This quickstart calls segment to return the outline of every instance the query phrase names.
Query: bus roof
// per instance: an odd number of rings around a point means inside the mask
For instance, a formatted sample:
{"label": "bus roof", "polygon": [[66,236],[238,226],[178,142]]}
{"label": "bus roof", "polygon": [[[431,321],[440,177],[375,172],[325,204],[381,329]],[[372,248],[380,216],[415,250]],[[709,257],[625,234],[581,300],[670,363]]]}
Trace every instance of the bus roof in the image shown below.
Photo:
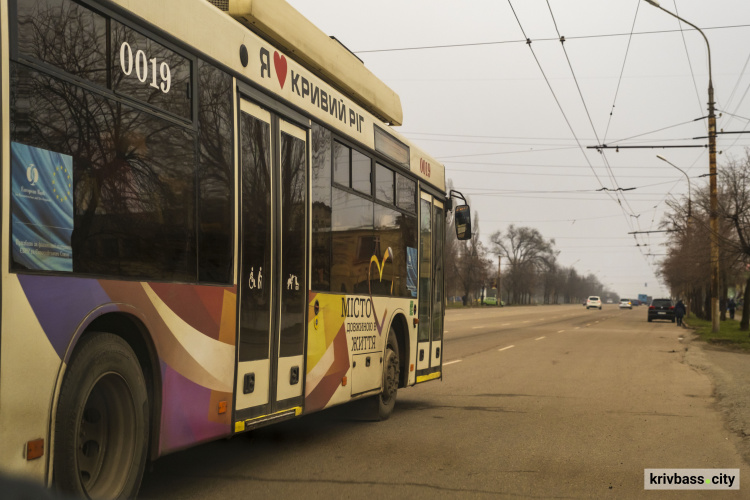
{"label": "bus roof", "polygon": [[312,71],[333,84],[361,106],[386,123],[397,126],[403,124],[403,114],[399,96],[383,82],[367,69],[359,59],[338,41],[328,36],[284,0],[208,0],[212,3],[252,30],[276,43],[289,54],[298,59]]}

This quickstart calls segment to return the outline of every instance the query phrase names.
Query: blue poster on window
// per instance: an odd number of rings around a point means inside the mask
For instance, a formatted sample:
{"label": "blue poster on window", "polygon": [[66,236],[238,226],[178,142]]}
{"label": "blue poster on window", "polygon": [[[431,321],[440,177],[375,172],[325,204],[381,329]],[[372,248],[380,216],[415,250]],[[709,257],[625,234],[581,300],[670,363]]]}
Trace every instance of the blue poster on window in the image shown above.
{"label": "blue poster on window", "polygon": [[417,262],[418,254],[416,248],[407,247],[407,288],[411,293],[412,297],[417,297],[417,289],[416,285],[417,281]]}
{"label": "blue poster on window", "polygon": [[11,169],[12,255],[16,264],[28,269],[50,271],[72,271],[72,256],[71,239],[73,228],[73,204],[72,191],[73,177],[72,158],[73,157],[13,142],[11,146],[12,165]]}

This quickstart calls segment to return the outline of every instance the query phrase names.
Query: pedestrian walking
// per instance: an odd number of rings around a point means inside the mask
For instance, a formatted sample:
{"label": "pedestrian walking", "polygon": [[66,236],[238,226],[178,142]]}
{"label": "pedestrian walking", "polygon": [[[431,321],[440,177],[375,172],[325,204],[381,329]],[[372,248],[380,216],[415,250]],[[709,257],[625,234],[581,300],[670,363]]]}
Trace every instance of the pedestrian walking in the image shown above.
{"label": "pedestrian walking", "polygon": [[730,319],[734,319],[736,306],[736,303],[733,298],[730,298],[727,304],[727,308],[729,312],[730,318]]}
{"label": "pedestrian walking", "polygon": [[677,326],[682,326],[682,320],[686,313],[686,309],[685,305],[682,300],[679,300],[675,306],[675,314],[676,322]]}

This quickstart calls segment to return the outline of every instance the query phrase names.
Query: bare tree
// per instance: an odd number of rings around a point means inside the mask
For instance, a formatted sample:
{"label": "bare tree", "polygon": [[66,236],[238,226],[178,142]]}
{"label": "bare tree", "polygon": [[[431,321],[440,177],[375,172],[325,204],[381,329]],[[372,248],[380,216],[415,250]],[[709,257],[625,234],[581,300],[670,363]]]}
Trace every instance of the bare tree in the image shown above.
{"label": "bare tree", "polygon": [[[750,181],[750,150],[745,149],[745,157],[741,160],[730,159],[719,171],[719,176],[723,191],[719,205],[720,215],[732,227],[731,236],[722,238],[722,247],[727,253],[735,255],[729,256],[734,267],[733,271],[738,281],[740,274],[744,274],[746,291],[750,285],[750,273],[746,273],[750,265],[750,189],[748,185]],[[745,297],[740,329],[746,331],[750,330],[750,301]]]}
{"label": "bare tree", "polygon": [[559,252],[554,250],[554,239],[546,240],[537,229],[526,227],[517,228],[511,224],[504,235],[501,231],[496,232],[491,236],[492,248],[492,253],[506,258],[509,262],[509,268],[504,278],[504,282],[509,291],[509,301],[517,303],[529,303],[533,294],[535,286],[541,275],[546,271],[553,270],[555,259]]}
{"label": "bare tree", "polygon": [[[667,257],[662,261],[659,273],[669,286],[673,295],[686,298],[691,312],[703,319],[710,318],[711,287],[710,282],[710,231],[709,218],[710,208],[708,188],[691,191],[692,207],[688,198],[667,201],[668,209],[661,223],[661,228],[672,230],[667,246]],[[719,169],[720,183],[719,203],[720,279],[720,301],[722,305],[722,319],[726,319],[726,307],[729,285],[746,281],[745,268],[750,261],[750,247],[747,242],[750,229],[750,194],[746,183],[750,180],[750,157],[747,153],[743,161],[730,160]],[[743,322],[748,314],[743,313]]]}
{"label": "bare tree", "polygon": [[478,214],[474,213],[472,217],[472,236],[470,240],[458,242],[458,258],[453,262],[455,267],[454,272],[461,289],[464,299],[464,306],[467,301],[472,299],[477,290],[487,282],[491,265],[490,261],[487,258],[487,251],[479,238],[479,219]]}

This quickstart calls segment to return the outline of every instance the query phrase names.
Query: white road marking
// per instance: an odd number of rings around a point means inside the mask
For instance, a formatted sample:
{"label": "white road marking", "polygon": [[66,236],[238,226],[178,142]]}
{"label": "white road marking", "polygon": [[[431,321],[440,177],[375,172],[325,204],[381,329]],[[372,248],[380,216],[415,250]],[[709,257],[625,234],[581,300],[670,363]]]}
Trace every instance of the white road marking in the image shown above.
{"label": "white road marking", "polygon": [[498,351],[503,351],[514,347],[514,345],[510,345],[512,346],[503,347],[505,348],[498,349]]}
{"label": "white road marking", "polygon": [[507,326],[512,324],[510,323],[505,323],[501,325],[499,326]]}
{"label": "white road marking", "polygon": [[529,320],[525,321],[522,322],[524,323],[528,323],[531,321]]}
{"label": "white road marking", "polygon": [[561,330],[556,333],[562,333],[566,330]]}
{"label": "white road marking", "polygon": [[576,327],[575,330],[580,329],[580,327]]}
{"label": "white road marking", "polygon": [[544,336],[540,337],[535,339],[536,341],[541,340],[545,338]]}
{"label": "white road marking", "polygon": [[472,327],[472,329],[476,329],[485,328],[485,325],[481,325],[481,326]]}
{"label": "white road marking", "polygon": [[463,360],[453,360],[455,361],[446,362],[448,363],[443,363],[443,366],[445,366],[461,362]]}

